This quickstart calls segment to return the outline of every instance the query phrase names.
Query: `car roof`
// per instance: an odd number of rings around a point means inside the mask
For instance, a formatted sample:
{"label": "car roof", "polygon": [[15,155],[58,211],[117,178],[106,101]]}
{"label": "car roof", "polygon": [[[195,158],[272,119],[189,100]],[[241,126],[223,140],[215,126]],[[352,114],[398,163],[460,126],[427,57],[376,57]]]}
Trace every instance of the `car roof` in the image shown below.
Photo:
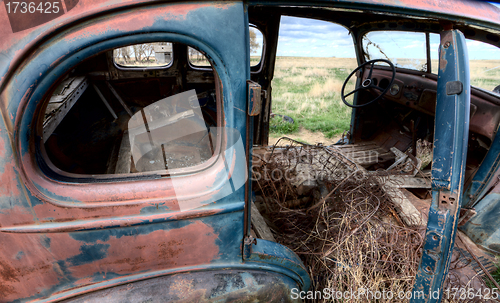
{"label": "car roof", "polygon": [[[341,9],[353,9],[374,12],[389,12],[395,14],[402,14],[410,16],[443,19],[466,24],[477,25],[500,34],[500,9],[486,2],[476,1],[446,1],[424,0],[324,0],[322,1],[248,1],[249,5],[256,6],[299,6],[316,7],[334,6]],[[118,0],[74,0],[64,2],[76,4],[68,9],[66,13],[54,19],[39,25],[19,31],[13,32],[5,9],[0,9],[0,64],[0,92],[3,88],[7,75],[43,41],[47,39],[60,30],[80,23],[104,12],[136,7],[140,7],[149,3],[158,3],[157,1],[145,0],[122,1]],[[208,6],[212,3],[207,1],[200,4],[192,3],[188,4],[182,3],[173,13],[178,17],[189,13],[190,9],[195,9],[200,6]],[[214,2],[214,5],[221,5],[221,2]]]}

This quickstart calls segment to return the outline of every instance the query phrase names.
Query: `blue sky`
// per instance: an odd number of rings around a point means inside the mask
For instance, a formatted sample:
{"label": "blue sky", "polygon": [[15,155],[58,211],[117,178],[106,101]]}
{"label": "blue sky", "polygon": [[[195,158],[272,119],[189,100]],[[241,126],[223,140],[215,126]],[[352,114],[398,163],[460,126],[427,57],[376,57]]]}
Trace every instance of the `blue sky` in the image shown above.
{"label": "blue sky", "polygon": [[[349,34],[347,29],[339,25],[324,21],[302,18],[283,16],[281,20],[279,35],[278,51],[277,56],[284,56],[325,57],[354,57],[354,49],[351,36]],[[418,33],[396,33],[392,32],[390,36],[382,32],[375,32],[369,38],[383,49],[387,56],[391,58],[403,57],[421,59],[425,58],[424,34]],[[467,41],[470,59],[500,59],[500,49],[487,44],[470,40]],[[437,51],[439,43],[439,35],[431,35],[431,43],[432,57],[437,59]]]}
{"label": "blue sky", "polygon": [[281,21],[279,35],[278,56],[297,56],[320,57],[355,57],[354,50],[352,41],[352,37],[348,34],[348,30],[341,26],[328,22],[310,19],[282,16]]}

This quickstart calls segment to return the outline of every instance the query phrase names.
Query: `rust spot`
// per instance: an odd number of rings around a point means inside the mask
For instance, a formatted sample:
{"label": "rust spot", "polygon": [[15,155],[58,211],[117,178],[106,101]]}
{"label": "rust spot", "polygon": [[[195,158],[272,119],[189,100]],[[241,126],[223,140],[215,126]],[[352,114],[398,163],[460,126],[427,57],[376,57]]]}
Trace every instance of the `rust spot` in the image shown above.
{"label": "rust spot", "polygon": [[440,53],[439,68],[442,72],[443,71],[446,69],[447,63],[447,59],[446,61],[445,56],[446,52],[443,50],[442,49]]}
{"label": "rust spot", "polygon": [[181,249],[174,249],[177,247],[181,247],[183,244],[183,240],[179,241],[173,240],[166,243],[161,243],[157,246],[159,246],[159,257],[162,258],[174,258],[178,256],[179,254],[183,252],[183,250]]}
{"label": "rust spot", "polygon": [[14,294],[16,293],[13,288],[13,287],[8,285],[0,284],[0,298],[4,298],[12,294]]}
{"label": "rust spot", "polygon": [[[0,243],[2,243],[2,249],[0,252],[0,268],[2,268],[2,273],[0,276],[0,296],[1,300],[10,301],[35,295],[42,290],[46,288],[50,288],[58,283],[60,275],[54,271],[52,264],[54,258],[48,250],[39,243],[40,236],[26,235],[18,235],[14,236],[2,233],[0,236]],[[22,258],[11,258],[20,252],[22,252]],[[59,249],[64,251],[65,245],[60,245]]]}
{"label": "rust spot", "polygon": [[453,40],[453,36],[452,31],[445,31],[441,33],[441,42],[439,54],[440,58],[439,59],[439,68],[442,72],[443,71],[445,70],[447,65],[447,61],[445,57],[446,53],[445,47],[446,43],[447,43],[451,44]]}
{"label": "rust spot", "polygon": [[6,281],[15,282],[13,281],[19,282],[19,281],[16,277],[14,268],[13,268],[8,264],[5,262],[0,261],[0,276]]}
{"label": "rust spot", "polygon": [[441,21],[440,23],[444,30],[447,31],[448,31],[453,29],[453,23],[445,21]]}

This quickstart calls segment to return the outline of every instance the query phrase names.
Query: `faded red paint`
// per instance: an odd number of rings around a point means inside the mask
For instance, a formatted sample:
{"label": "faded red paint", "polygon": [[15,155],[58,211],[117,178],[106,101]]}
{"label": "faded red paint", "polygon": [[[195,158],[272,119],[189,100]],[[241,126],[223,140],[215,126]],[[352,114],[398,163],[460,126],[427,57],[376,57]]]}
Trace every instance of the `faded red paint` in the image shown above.
{"label": "faded red paint", "polygon": [[110,20],[104,19],[82,29],[65,36],[65,40],[71,42],[74,40],[102,34],[109,31],[119,31],[128,32],[137,30],[139,28],[143,28],[152,26],[156,20],[180,20],[185,19],[188,13],[194,10],[205,7],[209,7],[212,5],[208,4],[185,4],[166,6],[154,9],[146,9],[152,13],[148,14],[144,14],[143,10],[137,10],[117,16]]}
{"label": "faded red paint", "polygon": [[[124,275],[147,271],[158,271],[176,267],[206,264],[219,257],[219,249],[215,242],[218,236],[211,226],[198,221],[184,227],[167,231],[159,230],[144,235],[125,236],[118,238],[112,236],[106,241],[97,241],[93,243],[85,243],[74,239],[67,234],[61,233],[44,235],[22,234],[10,234],[0,233],[0,240],[2,247],[0,254],[0,296],[2,300],[8,301],[23,297],[33,296],[42,290],[50,288],[61,283],[65,283],[66,279],[61,268],[56,262],[62,260],[71,277],[79,279],[75,282],[75,286],[83,286],[92,284],[92,277],[97,273],[104,275],[111,273]],[[82,245],[108,244],[107,255],[102,259],[89,263],[73,266],[70,258],[80,255]]]}
{"label": "faded red paint", "polygon": [[216,259],[219,253],[219,249],[215,242],[218,236],[214,231],[212,227],[199,221],[183,227],[167,231],[159,230],[146,235],[138,235],[125,239],[112,237],[107,242],[97,241],[96,244],[109,244],[108,257],[104,259],[93,262],[91,266],[85,265],[77,266],[71,269],[73,277],[80,278],[84,278],[92,275],[98,270],[103,273],[112,272],[122,274],[131,274],[147,270],[154,270],[203,264],[207,264]]}
{"label": "faded red paint", "polygon": [[0,227],[7,227],[16,225],[20,225],[33,224],[34,222],[33,214],[28,209],[17,205],[7,210],[0,210]]}
{"label": "faded red paint", "polygon": [[4,171],[0,173],[0,195],[7,196],[16,196],[20,195],[18,184],[18,180],[17,175],[15,171],[15,161],[11,160],[13,161],[4,163]]}
{"label": "faded red paint", "polygon": [[5,154],[5,143],[3,137],[1,135],[1,128],[0,130],[0,156],[4,156]]}
{"label": "faded red paint", "polygon": [[379,1],[382,2],[387,3],[391,2],[398,6],[402,6],[418,10],[424,10],[432,12],[439,12],[461,16],[471,16],[474,18],[497,23],[500,18],[499,10],[485,3],[481,3],[480,1],[451,1],[419,0],[398,0],[394,1]]}
{"label": "faded red paint", "polygon": [[[86,220],[99,219],[106,220],[106,218],[114,217],[116,218],[129,215],[138,215],[143,207],[152,206],[156,206],[156,204],[146,203],[142,205],[137,204],[129,206],[120,206],[111,205],[103,202],[101,206],[89,207],[76,206],[67,208],[59,205],[55,205],[49,202],[45,202],[45,203],[34,206],[33,210],[40,222],[65,222],[69,223],[75,221],[76,217],[79,220]],[[158,205],[164,205],[168,203],[168,201],[163,203],[158,203]],[[87,224],[92,226],[95,224]],[[99,224],[97,227],[103,224]]]}

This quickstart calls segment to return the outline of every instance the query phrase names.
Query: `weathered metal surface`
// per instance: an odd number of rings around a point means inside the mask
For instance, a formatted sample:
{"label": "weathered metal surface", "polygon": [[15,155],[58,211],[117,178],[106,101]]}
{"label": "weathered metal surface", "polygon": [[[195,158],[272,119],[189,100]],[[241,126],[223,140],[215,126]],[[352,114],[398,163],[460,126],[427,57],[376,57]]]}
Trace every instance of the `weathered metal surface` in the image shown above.
{"label": "weathered metal surface", "polygon": [[[390,11],[395,13],[406,14],[411,16],[426,17],[431,17],[446,16],[446,19],[461,22],[474,23],[488,26],[489,25],[497,24],[500,19],[500,9],[486,2],[474,1],[475,2],[461,0],[457,1],[449,1],[444,4],[439,1],[429,0],[420,0],[416,1],[408,0],[378,0],[374,1],[366,0],[357,0],[353,1],[345,0],[325,0],[323,1],[314,1],[315,6],[334,6],[337,8],[350,8],[360,10],[386,12]],[[252,4],[260,4],[267,5],[271,4],[287,6],[311,6],[310,2],[306,3],[298,1],[269,1],[255,0],[249,2]]]}
{"label": "weathered metal surface", "polygon": [[[412,298],[412,302],[440,302],[442,295],[443,285],[448,272],[453,249],[462,197],[469,127],[470,92],[469,63],[465,39],[462,33],[456,30],[442,31],[440,49],[440,60],[448,62],[445,66],[440,62],[437,95],[432,173],[432,202],[428,215],[428,221],[422,257],[413,291],[418,292],[423,292],[425,298]],[[465,90],[458,94],[447,94],[446,88],[449,81],[461,81]],[[437,291],[439,296],[431,295]]]}

